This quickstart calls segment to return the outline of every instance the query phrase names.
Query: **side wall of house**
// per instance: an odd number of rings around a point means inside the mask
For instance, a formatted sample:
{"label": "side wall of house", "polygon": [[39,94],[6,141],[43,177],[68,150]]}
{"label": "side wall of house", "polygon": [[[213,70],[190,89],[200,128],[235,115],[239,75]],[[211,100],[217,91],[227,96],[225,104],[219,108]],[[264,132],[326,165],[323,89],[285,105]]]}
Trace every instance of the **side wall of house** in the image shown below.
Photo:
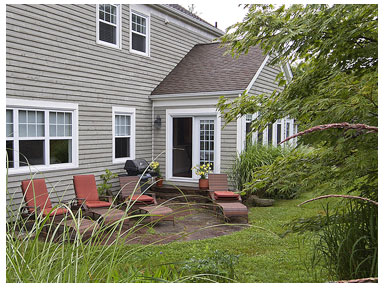
{"label": "side wall of house", "polygon": [[[126,173],[123,169],[124,164],[112,164],[112,106],[136,108],[136,157],[151,160],[152,150],[151,142],[153,121],[152,116],[152,104],[148,98],[151,92],[195,44],[209,42],[215,37],[208,37],[206,32],[201,34],[178,25],[171,21],[166,24],[164,18],[160,17],[158,12],[150,16],[150,47],[151,57],[140,56],[129,52],[129,5],[122,5],[122,50],[96,44],[96,5],[7,5],[6,31],[7,67],[7,98],[34,100],[55,101],[78,104],[78,142],[79,168],[74,170],[58,170],[39,173],[34,177],[45,178],[49,189],[55,185],[55,192],[51,197],[54,203],[63,196],[64,201],[74,198],[72,175],[79,174],[94,174],[99,183],[99,176],[107,168],[116,173]],[[7,204],[14,211],[22,201],[20,186],[21,180],[29,179],[29,174],[8,175]],[[115,178],[113,188],[118,190],[118,182]],[[168,15],[169,20],[173,17]]]}

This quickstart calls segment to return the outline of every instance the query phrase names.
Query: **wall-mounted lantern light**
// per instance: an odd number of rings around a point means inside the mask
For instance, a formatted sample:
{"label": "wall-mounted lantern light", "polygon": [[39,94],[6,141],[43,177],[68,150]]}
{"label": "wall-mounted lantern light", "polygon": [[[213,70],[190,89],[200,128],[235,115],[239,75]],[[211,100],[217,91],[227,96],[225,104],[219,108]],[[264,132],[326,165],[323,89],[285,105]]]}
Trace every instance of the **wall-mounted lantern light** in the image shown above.
{"label": "wall-mounted lantern light", "polygon": [[160,129],[161,127],[161,119],[159,115],[157,115],[155,120],[154,121],[154,126],[156,129]]}

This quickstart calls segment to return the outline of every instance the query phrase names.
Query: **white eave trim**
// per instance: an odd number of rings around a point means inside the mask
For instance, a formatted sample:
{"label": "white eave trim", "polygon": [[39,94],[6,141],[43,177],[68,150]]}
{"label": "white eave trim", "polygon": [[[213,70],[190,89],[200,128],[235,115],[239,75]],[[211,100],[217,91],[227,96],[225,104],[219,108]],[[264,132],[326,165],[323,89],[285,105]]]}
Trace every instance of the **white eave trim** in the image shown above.
{"label": "white eave trim", "polygon": [[171,7],[164,4],[153,4],[149,6],[153,6],[159,9],[159,8],[170,12],[183,19],[193,23],[194,24],[201,27],[205,28],[205,29],[210,31],[218,36],[218,37],[224,35],[225,33],[221,30],[203,22],[176,9]]}
{"label": "white eave trim", "polygon": [[204,98],[212,96],[226,96],[231,95],[238,96],[238,95],[243,93],[244,90],[235,90],[231,91],[224,91],[204,92],[184,93],[171,94],[151,95],[149,97],[150,100],[160,100],[173,99],[177,99],[194,98]]}
{"label": "white eave trim", "polygon": [[258,69],[256,73],[249,84],[246,89],[246,93],[248,93],[252,87],[259,76],[263,69],[267,63],[270,56],[268,55],[267,55],[261,65]]}

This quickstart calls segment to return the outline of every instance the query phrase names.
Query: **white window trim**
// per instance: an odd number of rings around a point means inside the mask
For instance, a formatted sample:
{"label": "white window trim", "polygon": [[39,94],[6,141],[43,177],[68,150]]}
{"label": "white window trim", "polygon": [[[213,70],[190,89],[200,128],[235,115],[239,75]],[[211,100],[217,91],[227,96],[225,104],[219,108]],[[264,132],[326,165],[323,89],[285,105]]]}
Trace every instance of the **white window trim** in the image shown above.
{"label": "white window trim", "polygon": [[[245,115],[237,119],[237,150],[238,154],[239,154],[246,149],[246,117]],[[281,142],[288,137],[294,135],[297,129],[293,119],[289,117],[284,117],[286,118],[280,119],[281,127]],[[279,121],[272,123],[272,145],[277,147],[277,133],[276,135],[277,127],[277,122]],[[262,132],[262,145],[268,145],[268,128],[266,127]],[[284,145],[296,145],[296,137],[284,143]],[[257,139],[257,133],[253,131],[252,136],[252,142],[254,143]],[[286,136],[286,123],[289,123],[289,136]],[[253,114],[253,121],[257,116],[257,114]]]}
{"label": "white window trim", "polygon": [[[29,100],[10,98],[6,98],[6,105],[7,109],[27,110],[30,109],[44,111],[72,112],[72,163],[56,164],[34,165],[8,169],[8,174],[13,175],[42,172],[47,171],[65,170],[78,168],[79,165],[78,160],[79,159],[78,152],[78,104],[73,103]],[[40,138],[49,141],[50,137],[49,136],[49,112],[45,113],[45,136]],[[13,121],[14,135],[18,135],[18,123],[17,119],[18,115],[14,111],[13,116]],[[49,145],[45,145],[45,163],[48,163],[49,151]],[[14,150],[18,151],[18,144],[16,140],[20,138],[11,137],[14,142]],[[19,153],[14,153],[14,161],[19,162]],[[22,139],[28,139],[28,137],[22,137]],[[12,139],[10,138],[7,137],[7,141]]]}
{"label": "white window trim", "polygon": [[[124,163],[128,160],[132,160],[135,159],[135,155],[136,149],[135,150],[136,142],[136,108],[129,107],[125,107],[113,106],[112,109],[112,163],[115,164],[119,164]],[[131,128],[130,135],[131,133],[130,153],[130,157],[120,158],[115,158],[115,115],[119,114],[117,115],[122,114],[130,115],[131,117]]]}
{"label": "white window trim", "polygon": [[[150,15],[140,11],[137,10],[139,9],[132,9],[130,6],[130,12],[129,31],[129,37],[130,41],[129,48],[130,53],[137,54],[143,56],[150,57]],[[132,27],[132,14],[135,14],[141,17],[146,18],[146,53],[132,49],[132,32],[133,34]],[[143,36],[142,34],[138,33],[139,34]]]}
{"label": "white window trim", "polygon": [[[166,180],[171,181],[188,182],[192,183],[196,183],[200,180],[195,176],[193,171],[193,178],[175,177],[172,176],[172,133],[173,117],[178,116],[190,117],[211,116],[215,116],[215,141],[214,145],[215,149],[214,160],[214,173],[220,173],[221,158],[221,120],[220,113],[214,108],[196,108],[192,109],[166,109],[166,151],[165,155],[166,161]],[[193,130],[193,138],[196,135]]]}
{"label": "white window trim", "polygon": [[[116,4],[118,5],[117,10],[117,21],[116,25],[117,29],[116,28],[117,37],[116,35],[117,40],[117,44],[114,44],[100,40],[99,37],[99,5],[101,4],[96,4],[96,43],[98,44],[105,45],[105,46],[118,49],[122,49],[122,44],[121,46],[122,40],[122,27],[121,23],[122,23],[121,19],[122,11],[121,4]],[[111,24],[106,22],[102,20],[100,20],[104,23]]]}

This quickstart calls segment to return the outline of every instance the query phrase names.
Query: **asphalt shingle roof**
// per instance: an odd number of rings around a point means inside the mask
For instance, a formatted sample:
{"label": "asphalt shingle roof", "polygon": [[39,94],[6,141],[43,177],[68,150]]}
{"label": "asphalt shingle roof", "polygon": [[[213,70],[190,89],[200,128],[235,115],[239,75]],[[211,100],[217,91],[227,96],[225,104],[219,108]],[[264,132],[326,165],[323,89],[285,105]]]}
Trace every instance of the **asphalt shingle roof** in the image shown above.
{"label": "asphalt shingle roof", "polygon": [[248,54],[242,54],[238,58],[234,58],[229,54],[224,55],[227,47],[220,47],[220,43],[212,43],[210,44],[199,44],[194,46],[177,65],[152,92],[152,95],[177,94],[188,93],[226,91],[245,90],[248,85],[263,62],[265,58],[261,50],[257,47],[250,48]]}

